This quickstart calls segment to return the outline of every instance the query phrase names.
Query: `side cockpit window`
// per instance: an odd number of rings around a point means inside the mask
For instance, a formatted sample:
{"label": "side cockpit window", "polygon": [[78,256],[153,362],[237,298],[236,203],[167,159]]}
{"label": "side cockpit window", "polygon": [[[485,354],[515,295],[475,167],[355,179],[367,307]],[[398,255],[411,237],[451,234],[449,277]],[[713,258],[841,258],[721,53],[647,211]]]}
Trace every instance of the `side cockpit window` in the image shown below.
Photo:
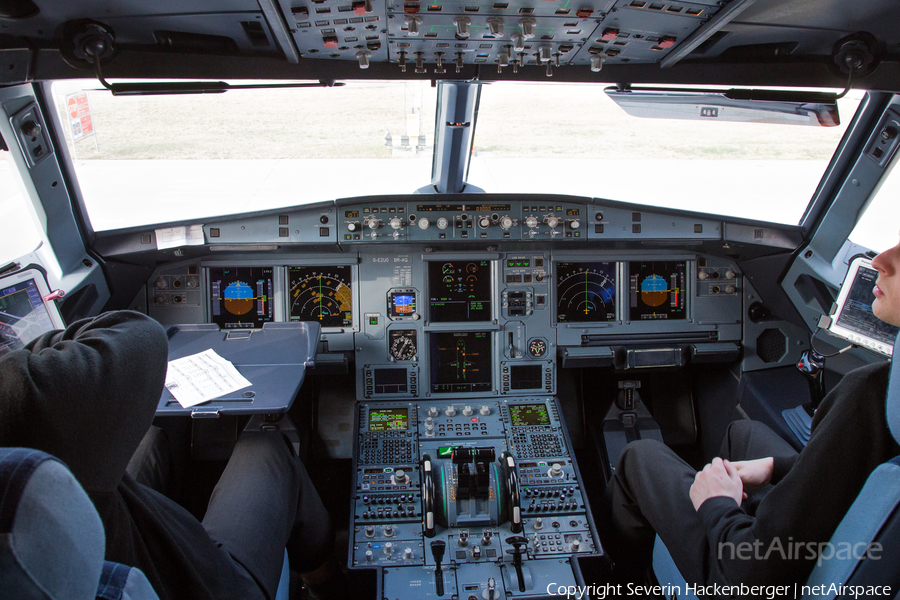
{"label": "side cockpit window", "polygon": [[8,151],[2,150],[0,154],[0,267],[34,250],[40,245],[42,238],[33,208],[25,195],[18,170]]}
{"label": "side cockpit window", "polygon": [[896,165],[896,158],[894,166],[868,206],[849,237],[850,241],[868,248],[876,252],[880,252],[896,245],[900,228],[900,169]]}

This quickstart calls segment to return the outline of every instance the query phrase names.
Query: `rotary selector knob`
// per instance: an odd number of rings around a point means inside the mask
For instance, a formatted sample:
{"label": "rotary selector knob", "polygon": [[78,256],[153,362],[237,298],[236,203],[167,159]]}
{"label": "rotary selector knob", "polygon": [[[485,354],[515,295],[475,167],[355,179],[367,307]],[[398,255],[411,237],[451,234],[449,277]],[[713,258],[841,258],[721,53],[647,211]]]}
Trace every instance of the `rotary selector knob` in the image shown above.
{"label": "rotary selector knob", "polygon": [[572,551],[578,551],[580,547],[580,540],[576,539],[572,541],[571,545]]}
{"label": "rotary selector knob", "polygon": [[347,230],[351,232],[357,231],[358,227],[358,224],[354,222],[348,222],[346,226],[347,226]]}
{"label": "rotary selector knob", "polygon": [[413,555],[413,550],[410,548],[405,548],[404,551],[404,559],[407,560],[413,560],[414,556]]}
{"label": "rotary selector knob", "polygon": [[449,226],[449,220],[444,217],[440,217],[436,222],[438,229],[444,230],[445,229]]}
{"label": "rotary selector knob", "polygon": [[365,559],[367,562],[371,562],[374,558],[372,550],[366,550],[365,555]]}
{"label": "rotary selector knob", "polygon": [[513,225],[513,221],[511,217],[507,216],[502,216],[499,221],[499,225],[502,229],[506,230],[510,229]]}
{"label": "rotary selector knob", "polygon": [[558,463],[554,463],[549,470],[548,474],[552,477],[556,477],[557,478],[563,476],[562,466]]}
{"label": "rotary selector knob", "polygon": [[490,219],[487,217],[481,217],[478,222],[480,228],[484,229],[489,227],[491,223]]}
{"label": "rotary selector knob", "polygon": [[559,220],[555,217],[554,216],[550,216],[545,219],[545,220],[547,224],[550,228],[555,228],[559,225]]}
{"label": "rotary selector knob", "polygon": [[392,542],[386,542],[383,546],[383,551],[385,555],[391,556],[393,552],[393,546]]}
{"label": "rotary selector knob", "polygon": [[474,412],[471,406],[465,406],[462,412],[463,416],[471,416],[475,413]]}
{"label": "rotary selector knob", "polygon": [[390,219],[389,223],[391,227],[392,228],[396,230],[400,229],[402,227],[403,223],[401,219],[397,217],[395,217]]}
{"label": "rotary selector knob", "polygon": [[368,525],[370,526],[366,526],[365,531],[365,536],[368,537],[374,537],[374,526]]}
{"label": "rotary selector knob", "polygon": [[393,537],[394,533],[393,526],[391,525],[386,525],[384,529],[384,535],[387,537]]}
{"label": "rotary selector knob", "polygon": [[533,524],[533,529],[538,530],[542,530],[543,526],[542,518],[538,517],[539,518],[536,518]]}
{"label": "rotary selector knob", "polygon": [[579,220],[575,219],[569,222],[569,229],[576,230],[580,228],[580,224]]}
{"label": "rotary selector knob", "polygon": [[703,271],[702,271],[698,274],[698,278],[701,280],[705,280],[709,278],[709,274],[707,272]]}
{"label": "rotary selector knob", "polygon": [[729,294],[734,294],[736,290],[735,286],[729,285],[725,287],[725,292]]}
{"label": "rotary selector knob", "polygon": [[429,228],[430,227],[430,223],[429,219],[425,218],[422,218],[418,220],[418,227],[423,230],[425,230]]}
{"label": "rotary selector knob", "polygon": [[491,414],[491,410],[489,406],[485,405],[483,405],[479,410],[479,414],[483,416],[487,416]]}
{"label": "rotary selector knob", "polygon": [[530,228],[534,228],[538,226],[538,222],[536,218],[532,216],[530,216],[526,218],[525,222],[526,226]]}
{"label": "rotary selector knob", "polygon": [[727,270],[725,274],[725,278],[728,279],[734,279],[735,277],[735,272],[731,270]]}
{"label": "rotary selector knob", "polygon": [[449,417],[454,417],[457,413],[457,412],[454,406],[449,406],[446,410],[445,408],[444,414]]}
{"label": "rotary selector knob", "polygon": [[367,226],[371,229],[374,230],[379,229],[380,223],[378,220],[379,219],[371,218],[366,221]]}
{"label": "rotary selector knob", "polygon": [[433,406],[428,409],[427,414],[430,417],[435,417],[439,415],[439,412],[437,408]]}
{"label": "rotary selector knob", "polygon": [[393,478],[395,483],[401,485],[407,483],[409,479],[404,470],[398,469],[394,474]]}

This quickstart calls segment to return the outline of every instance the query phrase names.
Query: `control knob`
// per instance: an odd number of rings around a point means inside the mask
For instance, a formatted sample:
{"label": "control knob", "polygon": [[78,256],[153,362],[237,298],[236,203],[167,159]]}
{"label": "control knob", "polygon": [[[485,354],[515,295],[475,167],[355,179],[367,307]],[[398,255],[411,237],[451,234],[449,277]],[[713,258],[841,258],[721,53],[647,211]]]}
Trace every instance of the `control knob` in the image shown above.
{"label": "control knob", "polygon": [[729,270],[726,271],[725,276],[726,279],[734,279],[735,277],[735,272],[729,269]]}
{"label": "control knob", "polygon": [[580,540],[576,539],[572,541],[571,546],[572,551],[578,551],[580,547]]}
{"label": "control knob", "polygon": [[483,405],[479,410],[480,415],[485,416],[487,416],[491,414],[491,410],[489,406],[485,405]]}
{"label": "control knob", "polygon": [[525,219],[525,223],[527,227],[532,228],[534,228],[538,226],[538,222],[536,218],[534,216],[530,216]]}
{"label": "control knob", "polygon": [[384,527],[384,535],[387,537],[391,537],[394,535],[394,531],[392,525],[388,525]]}
{"label": "control knob", "polygon": [[502,216],[499,221],[499,226],[504,230],[508,230],[513,226],[513,221],[511,217],[507,216]]}
{"label": "control knob", "polygon": [[385,555],[391,556],[393,552],[393,544],[390,542],[386,542],[383,546],[383,551]]}
{"label": "control knob", "polygon": [[370,563],[373,559],[373,554],[372,550],[366,550],[365,555],[365,560]]}
{"label": "control knob", "polygon": [[465,406],[462,412],[463,416],[471,416],[475,413],[474,412],[471,406]]}
{"label": "control knob", "polygon": [[436,223],[438,228],[442,230],[446,229],[449,225],[449,220],[444,217],[439,217]]}
{"label": "control knob", "polygon": [[451,405],[446,410],[445,408],[444,414],[449,417],[454,417],[457,413],[455,407]]}
{"label": "control knob", "polygon": [[418,227],[423,230],[429,229],[430,223],[429,219],[426,218],[422,218],[418,220]]}
{"label": "control knob", "polygon": [[427,414],[430,417],[434,417],[438,416],[439,412],[437,408],[433,406],[428,409]]}
{"label": "control knob", "polygon": [[486,217],[481,217],[478,222],[480,228],[485,229],[489,227],[491,223],[490,219],[489,218],[485,216]]}
{"label": "control knob", "polygon": [[348,222],[346,226],[347,226],[347,230],[351,232],[357,231],[359,225],[355,222]]}
{"label": "control knob", "polygon": [[393,479],[395,484],[400,485],[407,483],[409,479],[404,470],[399,469],[393,474]]}
{"label": "control knob", "polygon": [[536,530],[539,530],[543,528],[543,525],[542,518],[538,517],[539,518],[536,518],[533,524],[533,528]]}
{"label": "control knob", "polygon": [[373,218],[369,218],[366,222],[367,226],[372,230],[374,230],[378,229],[380,225],[380,221],[377,219]]}
{"label": "control knob", "polygon": [[731,294],[735,293],[736,289],[733,285],[729,285],[725,287],[725,292],[729,294]]}
{"label": "control knob", "polygon": [[390,219],[389,223],[392,229],[398,230],[402,227],[403,223],[401,219],[397,217],[395,217]]}
{"label": "control knob", "polygon": [[554,216],[548,216],[545,220],[545,221],[550,228],[555,228],[559,225],[559,220]]}
{"label": "control knob", "polygon": [[405,548],[404,551],[404,559],[407,560],[413,560],[414,556],[413,555],[413,550],[410,548]]}
{"label": "control knob", "polygon": [[562,477],[563,473],[561,465],[558,463],[553,463],[548,473],[550,477]]}
{"label": "control knob", "polygon": [[703,271],[702,271],[698,274],[698,278],[701,280],[705,280],[709,278],[709,274],[707,272]]}
{"label": "control knob", "polygon": [[575,219],[574,219],[569,222],[569,228],[573,230],[576,230],[580,228],[580,224],[579,220]]}
{"label": "control knob", "polygon": [[365,531],[365,536],[368,537],[374,537],[374,526],[368,525],[370,526],[366,526]]}

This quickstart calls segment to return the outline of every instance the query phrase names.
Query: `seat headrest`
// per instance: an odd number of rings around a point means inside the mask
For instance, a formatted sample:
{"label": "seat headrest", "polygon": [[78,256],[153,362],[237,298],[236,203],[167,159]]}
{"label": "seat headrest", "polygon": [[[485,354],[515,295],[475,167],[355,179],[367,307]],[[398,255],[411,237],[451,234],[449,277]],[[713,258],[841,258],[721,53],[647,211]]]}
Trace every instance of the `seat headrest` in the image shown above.
{"label": "seat headrest", "polygon": [[27,599],[94,599],[104,560],[105,542],[103,525],[91,501],[67,467],[55,458],[41,451],[19,448],[0,448],[0,579],[3,583],[0,593],[3,597]]}
{"label": "seat headrest", "polygon": [[898,334],[893,347],[892,359],[886,403],[886,415],[889,428],[896,441],[900,444],[900,366],[893,362],[894,359],[900,359],[900,334]]}

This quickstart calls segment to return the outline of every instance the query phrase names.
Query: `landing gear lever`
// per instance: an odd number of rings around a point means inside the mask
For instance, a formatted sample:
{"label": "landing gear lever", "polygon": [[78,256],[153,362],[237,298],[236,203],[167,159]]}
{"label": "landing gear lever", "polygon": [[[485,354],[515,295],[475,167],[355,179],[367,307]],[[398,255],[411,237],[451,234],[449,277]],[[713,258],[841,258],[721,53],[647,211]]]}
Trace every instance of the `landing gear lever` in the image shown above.
{"label": "landing gear lever", "polygon": [[446,543],[442,540],[436,540],[431,542],[430,546],[435,563],[435,588],[438,596],[444,596],[443,576],[441,562],[445,552]]}
{"label": "landing gear lever", "polygon": [[513,565],[516,571],[519,587],[519,591],[524,593],[526,589],[522,567],[522,555],[527,553],[527,539],[522,536],[513,536],[506,539],[506,543],[513,546],[513,550],[507,550],[508,553],[513,555]]}

